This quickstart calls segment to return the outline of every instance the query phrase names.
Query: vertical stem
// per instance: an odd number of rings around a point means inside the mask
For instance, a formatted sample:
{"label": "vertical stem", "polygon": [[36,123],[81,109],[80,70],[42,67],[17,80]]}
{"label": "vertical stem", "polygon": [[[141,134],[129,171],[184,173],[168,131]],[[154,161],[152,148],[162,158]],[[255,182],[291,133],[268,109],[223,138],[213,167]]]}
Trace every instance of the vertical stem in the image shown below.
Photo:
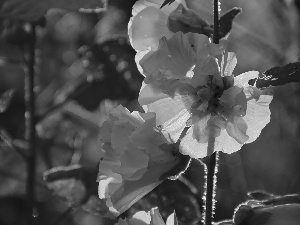
{"label": "vertical stem", "polygon": [[215,206],[216,183],[217,181],[216,176],[218,168],[218,159],[219,155],[218,152],[214,152],[209,158],[209,159],[205,166],[206,166],[206,178],[205,199],[204,222],[205,225],[210,225],[212,224]]}
{"label": "vertical stem", "polygon": [[[206,186],[204,199],[205,199],[204,219],[204,224],[207,225],[212,225],[215,206],[215,197],[217,178],[216,176],[218,168],[218,156],[219,158],[218,152],[214,152],[214,148],[215,140],[214,138],[210,138],[208,143],[208,147],[207,152],[210,156],[207,163],[206,164]],[[215,44],[219,44],[219,0],[213,0],[213,4],[214,24],[214,30],[213,41]]]}
{"label": "vertical stem", "polygon": [[213,0],[213,6],[214,22],[214,30],[213,41],[215,44],[219,44],[219,0]]}
{"label": "vertical stem", "polygon": [[25,138],[28,144],[29,148],[29,154],[27,162],[27,201],[28,205],[27,212],[27,225],[34,225],[34,219],[33,214],[35,210],[35,184],[36,162],[36,132],[35,127],[36,123],[35,118],[35,96],[34,91],[35,59],[36,30],[36,25],[32,23],[31,25],[28,58],[26,61],[26,65],[27,67],[25,71],[25,105],[26,109],[25,116]]}

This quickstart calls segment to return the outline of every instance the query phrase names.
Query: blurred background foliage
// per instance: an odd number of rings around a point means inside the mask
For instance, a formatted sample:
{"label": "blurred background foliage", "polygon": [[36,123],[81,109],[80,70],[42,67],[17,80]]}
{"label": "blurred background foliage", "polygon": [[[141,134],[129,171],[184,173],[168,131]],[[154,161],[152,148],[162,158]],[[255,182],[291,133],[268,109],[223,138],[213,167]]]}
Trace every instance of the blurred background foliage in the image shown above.
{"label": "blurred background foliage", "polygon": [[[89,205],[80,208],[75,205],[83,199],[69,198],[69,205],[63,203],[48,190],[42,178],[43,172],[54,167],[78,164],[96,169],[99,158],[98,130],[111,108],[121,103],[130,110],[142,110],[136,101],[143,78],[138,71],[134,61],[135,51],[131,48],[127,35],[127,26],[135,0],[109,0],[108,11],[95,14],[51,10],[39,21],[36,66],[37,74],[36,78],[38,151],[37,182],[37,224],[54,225],[58,220],[60,224],[86,224],[90,225],[113,224],[113,220],[86,212]],[[277,194],[299,193],[300,187],[300,138],[300,85],[293,83],[276,89],[274,99],[271,105],[271,121],[262,132],[260,137],[254,143],[246,145],[239,152],[229,155],[221,154],[218,177],[217,206],[215,220],[231,218],[234,208],[241,202],[246,200],[248,191],[263,190]],[[24,218],[26,172],[24,159],[13,148],[26,152],[26,144],[24,140],[24,50],[29,37],[27,22],[9,18],[0,18],[0,95],[10,89],[16,90],[5,113],[0,111],[0,225],[21,224]],[[236,52],[238,60],[235,75],[251,70],[264,71],[274,66],[298,61],[299,53],[299,17],[300,1],[296,0],[227,0],[223,0],[221,7],[224,12],[235,6],[243,8],[243,12],[236,18],[229,40],[229,50]],[[171,213],[169,208],[178,208],[186,224],[194,224],[192,217],[199,218],[201,195],[203,191],[203,168],[199,163],[194,161],[184,176],[187,180],[181,183],[169,181],[155,190],[129,210],[128,215],[140,209],[147,209],[154,205],[158,205],[167,209],[161,214]],[[67,189],[83,197],[87,195],[92,206],[98,191],[90,191],[84,182],[77,186],[82,177],[75,177],[69,173],[60,180],[58,185],[49,185],[59,191]],[[212,18],[211,0],[186,0],[189,7],[199,9],[198,13],[211,22]],[[192,200],[182,201],[177,193],[185,193]],[[70,205],[76,208],[72,211],[67,209]],[[188,190],[182,183],[188,183]],[[193,201],[192,195],[198,197]],[[185,207],[177,207],[180,203]]]}

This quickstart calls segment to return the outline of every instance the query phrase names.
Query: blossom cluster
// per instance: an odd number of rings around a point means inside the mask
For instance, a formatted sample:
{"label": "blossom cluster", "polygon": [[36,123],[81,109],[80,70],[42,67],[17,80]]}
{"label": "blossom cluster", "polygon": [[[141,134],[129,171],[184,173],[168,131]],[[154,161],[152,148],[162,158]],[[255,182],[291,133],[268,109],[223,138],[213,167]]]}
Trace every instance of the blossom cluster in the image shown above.
{"label": "blossom cluster", "polygon": [[[133,204],[156,187],[165,179],[178,176],[188,167],[190,158],[202,158],[210,155],[215,151],[221,151],[225,153],[232,153],[238,151],[244,144],[252,142],[259,136],[261,131],[270,120],[269,104],[272,99],[271,93],[259,89],[253,85],[249,85],[249,81],[258,77],[259,72],[251,71],[236,76],[232,75],[237,62],[236,54],[226,51],[226,40],[221,40],[220,44],[214,44],[201,28],[202,21],[195,11],[187,8],[184,0],[177,0],[160,9],[162,2],[158,0],[140,0],[133,6],[132,17],[128,25],[130,42],[137,53],[135,59],[140,72],[145,77],[139,94],[138,100],[146,113],[134,112],[130,113],[126,108],[119,106],[112,110],[108,120],[104,122],[100,132],[100,139],[102,143],[98,177],[99,187],[99,198],[106,199],[108,208],[117,216],[125,211]],[[118,224],[149,224],[149,223],[135,223],[130,220],[120,220]],[[157,218],[158,213],[156,209],[151,212],[151,218]],[[164,221],[151,224],[164,224]]]}

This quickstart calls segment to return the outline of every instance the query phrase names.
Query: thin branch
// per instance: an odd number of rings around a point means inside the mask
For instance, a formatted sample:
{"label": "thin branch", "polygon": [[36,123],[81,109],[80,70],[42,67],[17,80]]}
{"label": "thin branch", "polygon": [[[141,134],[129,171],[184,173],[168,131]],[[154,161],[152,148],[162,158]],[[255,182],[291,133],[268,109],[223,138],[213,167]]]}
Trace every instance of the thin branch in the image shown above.
{"label": "thin branch", "polygon": [[219,0],[213,0],[214,4],[213,5],[214,21],[214,30],[213,41],[215,44],[219,44]]}
{"label": "thin branch", "polygon": [[26,65],[25,78],[25,104],[26,108],[25,117],[25,138],[28,144],[29,148],[29,154],[27,162],[27,199],[28,203],[27,220],[27,225],[33,225],[35,222],[33,214],[36,210],[35,187],[36,161],[36,131],[35,127],[36,123],[35,114],[35,95],[34,91],[35,85],[34,86],[35,68],[35,56],[36,34],[36,26],[33,22],[31,25],[29,48],[29,56],[26,62],[27,66]]}
{"label": "thin branch", "polygon": [[[217,181],[216,176],[218,168],[218,160],[219,156],[218,152],[214,152],[209,158],[209,159],[205,166],[206,177],[205,192],[204,198],[205,202],[204,216],[203,220],[205,225],[212,225],[213,218],[214,214],[215,206],[216,184]],[[215,142],[210,142],[213,143]]]}
{"label": "thin branch", "polygon": [[12,143],[14,142],[13,138],[9,135],[7,131],[3,129],[0,129],[0,137],[6,145],[16,152],[21,155],[22,158],[26,161],[28,157],[27,156],[21,149],[14,145],[16,144]]}

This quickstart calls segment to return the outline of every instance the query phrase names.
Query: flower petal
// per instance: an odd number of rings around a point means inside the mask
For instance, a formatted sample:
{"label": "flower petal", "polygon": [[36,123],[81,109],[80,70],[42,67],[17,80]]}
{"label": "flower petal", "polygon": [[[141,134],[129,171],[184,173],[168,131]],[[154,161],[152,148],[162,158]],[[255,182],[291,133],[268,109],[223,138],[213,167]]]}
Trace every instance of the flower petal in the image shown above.
{"label": "flower petal", "polygon": [[153,85],[147,84],[146,84],[143,82],[138,99],[140,105],[147,105],[152,103],[158,100],[165,98],[169,97],[168,96],[167,94],[160,91],[153,87]]}
{"label": "flower petal", "polygon": [[193,127],[190,127],[187,132],[185,136],[181,140],[179,149],[182,154],[190,156],[191,158],[195,158],[195,159],[199,158],[203,158],[207,156],[208,155],[207,150],[207,143],[200,143],[194,138],[193,133]]}
{"label": "flower petal", "polygon": [[233,52],[226,52],[223,56],[222,58],[221,67],[222,76],[224,77],[227,76],[231,76],[235,67],[237,63],[237,59],[235,53]]}
{"label": "flower petal", "polygon": [[164,143],[164,139],[163,139],[161,134],[159,133],[154,129],[156,125],[156,120],[155,113],[146,113],[149,114],[153,114],[152,118],[146,120],[142,126],[134,131],[130,137],[131,141],[138,146],[143,148],[150,149],[154,147],[155,146],[157,147]]}
{"label": "flower petal", "polygon": [[150,212],[151,216],[151,220],[150,225],[165,225],[165,223],[162,218],[157,207],[156,208],[152,208]]}
{"label": "flower petal", "polygon": [[138,211],[140,212],[135,213],[132,218],[138,220],[142,221],[146,224],[149,225],[151,220],[150,212],[146,213],[148,212],[142,211]]}
{"label": "flower petal", "polygon": [[173,213],[167,218],[166,225],[178,225],[178,222],[175,212]]}
{"label": "flower petal", "polygon": [[[150,75],[156,77],[159,75],[163,75],[167,78],[186,78],[188,73],[191,69],[195,63],[195,54],[192,48],[187,36],[180,32],[178,32],[169,39],[168,41],[166,37],[161,38],[159,42],[158,50],[150,55],[147,59],[140,61],[141,65],[146,76]],[[189,33],[188,35],[193,35]]]}
{"label": "flower petal", "polygon": [[[257,139],[260,134],[262,130],[270,121],[270,117],[271,113],[269,107],[269,105],[273,98],[273,96],[269,95],[260,95],[260,96],[258,100],[254,99],[254,98],[247,101],[247,112],[245,116],[243,118],[247,124],[248,126],[247,134],[250,138],[249,139],[246,143],[250,143]],[[246,92],[246,97],[250,96],[250,94]]]}
{"label": "flower petal", "polygon": [[131,20],[129,26],[129,35],[131,38],[131,43],[134,49],[138,51],[147,50],[151,50],[153,51],[157,49],[159,43],[159,39],[163,37],[170,38],[174,33],[169,30],[167,24],[168,16],[159,9],[155,7],[151,6],[145,8],[134,16]]}
{"label": "flower petal", "polygon": [[248,81],[249,83],[249,80],[258,78],[259,72],[257,71],[250,71],[243,73],[235,77],[234,78],[234,85],[240,87],[247,87],[249,86]]}
{"label": "flower petal", "polygon": [[207,142],[203,143],[199,143],[193,136],[193,131],[191,126],[188,131],[185,137],[183,137],[182,141],[181,141],[179,149],[182,154],[187,155],[188,155],[193,158],[203,158],[207,156],[210,156],[213,152],[220,151],[224,152],[225,153],[230,154],[239,150],[240,150],[243,145],[244,144],[239,144],[235,139],[228,135],[227,131],[223,129],[221,131],[219,136],[215,138],[215,140],[212,139]]}
{"label": "flower petal", "polygon": [[144,174],[141,179],[135,181],[131,181],[125,180],[121,188],[120,188],[113,193],[110,199],[108,199],[107,203],[111,211],[116,215],[118,215],[125,211],[130,207],[136,202],[151,191],[161,183],[160,177],[165,173],[166,173],[178,164],[181,161],[176,157],[172,157],[174,158],[167,162],[163,162],[162,164],[158,164],[148,169]]}
{"label": "flower petal", "polygon": [[249,137],[246,133],[248,128],[247,124],[242,117],[233,116],[228,122],[226,126],[226,130],[229,135],[235,139],[238,143],[243,144],[249,139]]}

